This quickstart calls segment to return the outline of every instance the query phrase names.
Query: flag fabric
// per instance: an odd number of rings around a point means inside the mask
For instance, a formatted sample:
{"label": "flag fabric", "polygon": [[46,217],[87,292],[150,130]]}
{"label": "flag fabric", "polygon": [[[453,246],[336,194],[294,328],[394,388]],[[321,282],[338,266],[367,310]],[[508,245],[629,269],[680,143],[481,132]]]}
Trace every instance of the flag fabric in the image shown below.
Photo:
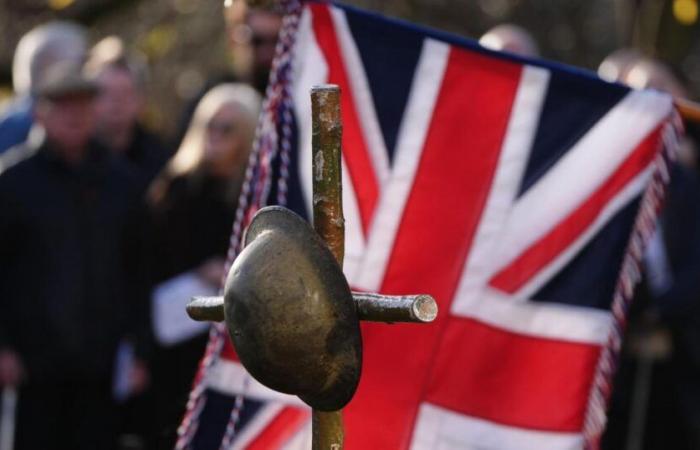
{"label": "flag fabric", "polygon": [[[680,125],[669,95],[607,83],[584,71],[486,50],[474,42],[334,4],[306,1],[298,12],[289,36],[287,89],[286,114],[280,115],[289,141],[286,156],[257,157],[254,170],[267,173],[266,198],[282,200],[308,218],[311,204],[311,119],[309,90],[315,84],[334,83],[342,88],[344,205],[346,220],[345,272],[352,288],[389,294],[426,293],[434,296],[441,308],[437,321],[429,326],[363,324],[364,366],[357,395],[344,411],[347,449],[421,449],[566,450],[596,447],[605,422],[605,408],[628,305],[639,274],[639,258],[652,231],[667,179],[667,162],[677,143]],[[200,407],[193,447],[217,448],[228,422],[227,444],[236,449],[279,449],[310,448],[310,412],[298,399],[272,392],[248,376],[229,346],[214,357],[200,380],[208,390],[206,405]]]}

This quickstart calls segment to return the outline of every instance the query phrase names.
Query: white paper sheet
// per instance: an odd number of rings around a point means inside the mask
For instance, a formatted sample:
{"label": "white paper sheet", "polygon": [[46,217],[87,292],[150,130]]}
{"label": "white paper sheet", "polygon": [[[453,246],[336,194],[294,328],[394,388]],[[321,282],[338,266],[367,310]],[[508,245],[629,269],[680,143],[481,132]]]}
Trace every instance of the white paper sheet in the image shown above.
{"label": "white paper sheet", "polygon": [[185,308],[193,296],[212,296],[217,294],[217,290],[210,285],[204,282],[193,272],[187,272],[161,283],[155,288],[152,294],[152,321],[154,333],[158,343],[164,346],[171,346],[185,341],[207,331],[209,327],[208,323],[194,321],[187,316]]}

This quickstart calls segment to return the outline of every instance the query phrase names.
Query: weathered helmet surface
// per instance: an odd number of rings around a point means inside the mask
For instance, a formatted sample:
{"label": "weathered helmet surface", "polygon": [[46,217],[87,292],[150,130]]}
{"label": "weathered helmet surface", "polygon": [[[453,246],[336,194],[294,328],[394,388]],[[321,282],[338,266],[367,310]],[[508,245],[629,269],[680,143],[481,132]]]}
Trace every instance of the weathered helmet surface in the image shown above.
{"label": "weathered helmet surface", "polygon": [[257,213],[247,230],[244,238],[245,248],[238,257],[228,275],[225,291],[225,316],[234,346],[242,363],[255,379],[274,390],[299,396],[305,403],[319,410],[328,411],[340,409],[350,401],[357,387],[361,370],[361,338],[357,314],[350,289],[340,267],[322,240],[304,220],[287,209],[279,207],[266,207]]}

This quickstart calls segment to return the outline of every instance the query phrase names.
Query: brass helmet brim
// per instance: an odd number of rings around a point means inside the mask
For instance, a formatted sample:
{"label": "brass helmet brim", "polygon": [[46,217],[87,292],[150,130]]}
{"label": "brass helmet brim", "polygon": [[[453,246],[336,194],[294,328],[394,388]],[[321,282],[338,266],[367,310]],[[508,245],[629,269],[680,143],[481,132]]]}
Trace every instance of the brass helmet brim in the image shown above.
{"label": "brass helmet brim", "polygon": [[272,206],[261,209],[254,217],[244,236],[245,247],[230,270],[225,287],[225,317],[234,346],[242,363],[255,379],[274,390],[298,396],[311,407],[323,411],[339,410],[349,402],[357,387],[361,371],[362,349],[358,316],[350,289],[340,267],[324,242],[302,218],[285,208]]}

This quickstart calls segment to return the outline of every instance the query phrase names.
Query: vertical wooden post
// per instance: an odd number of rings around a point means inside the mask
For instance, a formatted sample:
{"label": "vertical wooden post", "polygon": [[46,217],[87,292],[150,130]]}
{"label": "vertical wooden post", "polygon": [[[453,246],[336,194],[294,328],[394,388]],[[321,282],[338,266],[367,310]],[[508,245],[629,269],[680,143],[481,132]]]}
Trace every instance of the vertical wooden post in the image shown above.
{"label": "vertical wooden post", "polygon": [[344,253],[344,223],[342,199],[341,150],[342,126],[340,107],[340,88],[335,85],[314,86],[311,91],[312,113],[313,203],[313,222],[316,232],[324,239],[342,268]]}
{"label": "vertical wooden post", "polygon": [[[311,91],[312,111],[313,219],[314,228],[325,241],[342,268],[344,253],[344,222],[342,202],[341,152],[342,122],[340,108],[340,88],[335,85],[314,86]],[[339,450],[343,449],[344,431],[341,411],[325,412],[312,410],[312,450]]]}

